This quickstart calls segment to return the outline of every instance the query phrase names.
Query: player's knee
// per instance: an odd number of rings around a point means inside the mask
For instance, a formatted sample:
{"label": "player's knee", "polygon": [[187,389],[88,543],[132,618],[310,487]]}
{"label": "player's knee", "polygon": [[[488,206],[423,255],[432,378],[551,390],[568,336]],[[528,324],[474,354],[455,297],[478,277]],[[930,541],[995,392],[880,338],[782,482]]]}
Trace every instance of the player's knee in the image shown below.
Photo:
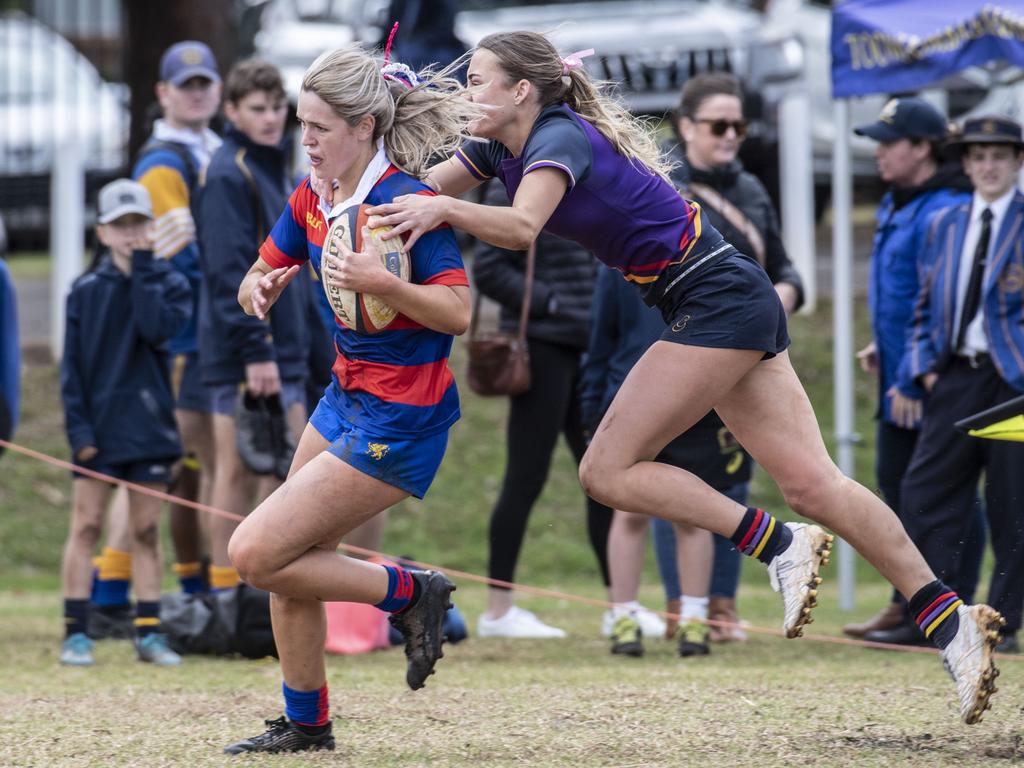
{"label": "player's knee", "polygon": [[612,480],[613,474],[597,454],[589,449],[582,458],[579,468],[579,480],[587,496],[607,506],[614,508],[622,505],[617,504],[614,495],[615,484]]}
{"label": "player's knee", "polygon": [[240,527],[234,533],[228,543],[228,556],[231,563],[238,573],[240,578],[249,585],[264,589],[272,569],[264,552],[258,541]]}
{"label": "player's knee", "polygon": [[134,541],[136,545],[144,549],[155,549],[158,545],[158,524],[154,521],[134,528],[132,532]]}
{"label": "player's knee", "polygon": [[98,520],[92,519],[84,519],[86,520],[76,521],[74,528],[74,537],[82,546],[92,552],[96,547],[98,543],[102,532],[102,528]]}

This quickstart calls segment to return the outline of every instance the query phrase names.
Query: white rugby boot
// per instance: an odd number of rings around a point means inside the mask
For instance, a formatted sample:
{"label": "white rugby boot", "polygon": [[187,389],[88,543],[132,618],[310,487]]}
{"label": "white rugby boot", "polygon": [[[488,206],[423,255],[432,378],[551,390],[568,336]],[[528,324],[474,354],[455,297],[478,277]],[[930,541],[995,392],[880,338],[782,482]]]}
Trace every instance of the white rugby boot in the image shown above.
{"label": "white rugby boot", "polygon": [[959,626],[953,639],[941,653],[944,665],[956,684],[960,714],[965,724],[979,723],[985,711],[991,707],[989,699],[996,692],[995,679],[999,674],[992,657],[1000,636],[999,628],[1006,623],[1001,614],[986,604],[962,605],[957,608]]}
{"label": "white rugby boot", "polygon": [[788,638],[801,636],[803,626],[812,622],[811,611],[817,604],[818,587],[822,580],[818,574],[821,566],[827,565],[834,537],[816,525],[799,523],[785,523],[792,533],[792,541],[785,551],[775,556],[768,566],[771,588],[782,595],[784,606],[783,628]]}

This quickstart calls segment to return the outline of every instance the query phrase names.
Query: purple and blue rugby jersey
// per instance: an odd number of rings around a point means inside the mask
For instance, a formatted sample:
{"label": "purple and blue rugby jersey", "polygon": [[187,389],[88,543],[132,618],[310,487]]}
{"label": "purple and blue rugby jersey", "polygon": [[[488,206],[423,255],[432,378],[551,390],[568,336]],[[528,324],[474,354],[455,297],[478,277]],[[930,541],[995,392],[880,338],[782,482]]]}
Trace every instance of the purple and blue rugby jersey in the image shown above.
{"label": "purple and blue rugby jersey", "polygon": [[[334,382],[342,391],[340,415],[349,423],[370,429],[376,436],[407,437],[427,436],[445,430],[459,418],[459,397],[453,376],[447,364],[453,336],[429,329],[400,313],[387,328],[374,334],[359,333],[336,322],[334,341],[337,357],[332,369]],[[311,262],[318,277],[321,271],[320,257],[328,226],[307,178],[294,190],[285,209],[261,247],[260,257],[275,268]],[[469,285],[453,230],[446,224],[421,236],[410,253],[412,283],[427,285]],[[403,194],[436,194],[425,185],[392,166],[369,192],[365,205],[384,204]]]}
{"label": "purple and blue rugby jersey", "polygon": [[[670,265],[684,263],[723,239],[702,217],[699,205],[683,198],[666,180],[619,154],[605,137],[563,103],[545,108],[538,117],[519,158],[498,142],[466,142],[455,154],[475,178],[483,180],[496,176],[503,182],[512,201],[524,175],[541,167],[555,167],[568,175],[568,190],[544,228],[549,233],[580,243],[605,264],[620,271],[626,279],[644,287],[654,283]],[[699,239],[702,247],[694,247]]]}

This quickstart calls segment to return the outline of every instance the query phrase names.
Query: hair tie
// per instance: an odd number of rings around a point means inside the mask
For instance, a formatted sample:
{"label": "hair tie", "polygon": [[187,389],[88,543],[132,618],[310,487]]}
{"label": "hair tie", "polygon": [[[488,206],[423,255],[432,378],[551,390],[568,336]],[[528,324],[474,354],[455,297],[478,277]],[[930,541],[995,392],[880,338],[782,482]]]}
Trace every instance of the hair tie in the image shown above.
{"label": "hair tie", "polygon": [[561,58],[562,64],[562,75],[568,75],[570,71],[582,68],[583,64],[582,59],[586,57],[594,55],[595,49],[591,48],[572,53],[565,57]]}
{"label": "hair tie", "polygon": [[388,66],[393,40],[397,32],[400,23],[396,21],[393,25],[388,38],[385,49],[384,54],[382,70]]}
{"label": "hair tie", "polygon": [[421,82],[418,75],[412,68],[405,64],[400,62],[393,62],[382,67],[382,75],[384,79],[398,82],[410,90],[418,86]]}

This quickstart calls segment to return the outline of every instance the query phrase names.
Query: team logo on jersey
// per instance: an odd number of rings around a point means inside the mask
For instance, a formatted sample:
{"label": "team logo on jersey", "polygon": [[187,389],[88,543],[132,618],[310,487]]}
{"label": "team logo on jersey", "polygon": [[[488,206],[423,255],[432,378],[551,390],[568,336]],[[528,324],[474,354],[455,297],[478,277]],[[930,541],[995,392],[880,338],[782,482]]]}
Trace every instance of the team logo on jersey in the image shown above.
{"label": "team logo on jersey", "polygon": [[306,222],[307,226],[315,230],[320,230],[322,225],[322,221],[315,216],[312,212],[306,212]]}
{"label": "team logo on jersey", "polygon": [[690,315],[684,315],[671,326],[671,330],[674,332],[680,332],[686,328],[688,323],[691,318]]}
{"label": "team logo on jersey", "polygon": [[373,459],[378,461],[382,459],[389,451],[390,446],[388,444],[378,443],[368,443],[367,450],[367,454]]}

